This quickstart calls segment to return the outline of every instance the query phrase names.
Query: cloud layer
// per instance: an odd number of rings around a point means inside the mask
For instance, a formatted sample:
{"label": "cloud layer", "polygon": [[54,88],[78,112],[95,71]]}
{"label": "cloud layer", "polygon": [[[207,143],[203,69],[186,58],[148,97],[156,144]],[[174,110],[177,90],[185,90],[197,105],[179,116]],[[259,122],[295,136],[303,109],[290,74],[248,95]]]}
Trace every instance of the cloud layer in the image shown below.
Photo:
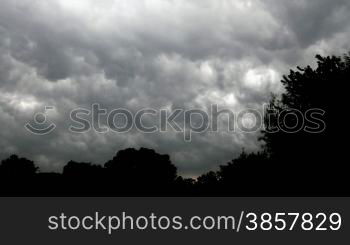
{"label": "cloud layer", "polygon": [[[340,54],[349,51],[350,27],[350,2],[346,0],[295,0],[291,1],[265,0],[174,1],[170,0],[54,0],[50,1],[32,0],[2,0],[0,11],[0,121],[2,128],[0,132],[0,159],[14,153],[37,160],[43,170],[59,170],[67,160],[103,162],[112,157],[117,150],[129,147],[151,147],[162,153],[168,153],[183,175],[194,176],[216,167],[237,156],[243,147],[250,151],[258,149],[260,144],[255,134],[232,134],[225,131],[195,135],[191,143],[184,142],[183,136],[173,132],[146,134],[134,131],[124,134],[109,133],[101,134],[92,131],[78,136],[67,131],[70,110],[77,107],[90,108],[94,102],[109,110],[122,107],[134,111],[147,107],[156,109],[167,108],[171,111],[177,108],[188,109],[201,108],[208,109],[212,103],[234,111],[249,107],[256,107],[268,101],[271,92],[277,93],[281,91],[279,81],[281,76],[297,65],[309,64],[316,54]],[[34,136],[24,129],[24,124],[47,105],[56,107],[48,116],[59,126],[54,133],[44,136]]]}

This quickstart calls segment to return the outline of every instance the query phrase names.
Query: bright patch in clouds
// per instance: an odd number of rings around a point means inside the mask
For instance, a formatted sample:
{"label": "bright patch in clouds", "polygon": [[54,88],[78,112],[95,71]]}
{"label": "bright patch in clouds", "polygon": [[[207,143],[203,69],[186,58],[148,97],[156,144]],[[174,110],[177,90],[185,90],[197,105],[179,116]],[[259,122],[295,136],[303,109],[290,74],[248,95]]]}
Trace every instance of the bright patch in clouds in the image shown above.
{"label": "bright patch in clouds", "polygon": [[280,75],[275,71],[273,69],[265,68],[260,68],[256,69],[252,69],[248,71],[247,72],[244,78],[244,82],[246,86],[252,89],[257,90],[262,90],[267,88],[265,87],[269,87],[274,86],[278,83],[280,79]]}

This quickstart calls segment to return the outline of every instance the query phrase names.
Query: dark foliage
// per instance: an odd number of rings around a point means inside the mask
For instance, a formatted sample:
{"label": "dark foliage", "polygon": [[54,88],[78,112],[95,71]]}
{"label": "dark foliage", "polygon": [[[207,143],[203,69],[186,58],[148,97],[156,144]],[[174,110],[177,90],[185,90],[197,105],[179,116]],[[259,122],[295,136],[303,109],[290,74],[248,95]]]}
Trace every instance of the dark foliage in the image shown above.
{"label": "dark foliage", "polygon": [[177,176],[177,168],[171,163],[169,155],[162,155],[158,154],[153,150],[142,148],[140,150],[130,149],[119,151],[113,159],[105,164],[106,169],[111,178],[128,186],[132,186],[135,183],[139,183],[139,186],[135,185],[137,189],[145,188],[146,187],[158,189],[159,188],[170,187],[174,182]]}

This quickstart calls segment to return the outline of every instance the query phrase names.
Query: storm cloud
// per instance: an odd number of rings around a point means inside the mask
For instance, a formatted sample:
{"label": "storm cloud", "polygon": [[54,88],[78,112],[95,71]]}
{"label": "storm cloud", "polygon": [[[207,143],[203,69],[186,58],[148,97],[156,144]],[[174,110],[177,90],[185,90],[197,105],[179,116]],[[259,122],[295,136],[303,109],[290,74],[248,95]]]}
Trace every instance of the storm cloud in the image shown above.
{"label": "storm cloud", "polygon": [[[90,108],[95,102],[107,109],[126,108],[132,111],[148,108],[173,110],[177,108],[208,110],[213,103],[221,108],[236,111],[246,108],[256,108],[269,101],[271,93],[280,93],[282,89],[279,82],[282,76],[297,65],[310,65],[315,55],[343,54],[350,49],[350,2],[346,0],[294,0],[290,1],[270,0],[217,0],[186,1],[158,0],[48,0],[1,0],[0,18],[0,159],[15,153],[35,160],[44,171],[59,171],[68,160],[89,161],[102,164],[113,156],[117,150],[129,147],[150,147],[161,153],[168,153],[182,175],[193,176],[214,169],[238,155],[244,147],[248,151],[258,150],[261,145],[256,134],[231,133],[224,131],[192,135],[192,142],[185,142],[182,135],[173,132],[146,134],[134,130],[123,134],[112,132],[102,134],[92,131],[82,134],[73,134],[68,131],[70,111],[75,108]],[[35,113],[43,110],[47,105],[56,108],[48,113],[49,119],[57,125],[57,129],[49,135],[41,136],[34,135],[25,130],[24,125],[32,119]]]}

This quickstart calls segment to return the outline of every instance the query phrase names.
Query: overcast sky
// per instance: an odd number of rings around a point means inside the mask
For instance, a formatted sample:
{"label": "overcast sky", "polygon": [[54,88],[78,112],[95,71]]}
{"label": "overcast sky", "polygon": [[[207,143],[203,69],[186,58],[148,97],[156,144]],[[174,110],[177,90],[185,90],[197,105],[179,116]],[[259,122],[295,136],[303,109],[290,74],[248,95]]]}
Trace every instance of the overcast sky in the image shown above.
{"label": "overcast sky", "polygon": [[[59,171],[68,160],[87,161],[102,164],[113,156],[117,150],[129,147],[145,147],[152,148],[161,153],[168,153],[182,175],[195,176],[225,163],[238,155],[243,148],[249,151],[260,149],[256,134],[234,134],[224,131],[194,135],[191,142],[185,142],[182,135],[173,132],[146,134],[135,131],[123,134],[112,132],[101,134],[92,131],[82,134],[73,134],[68,131],[70,110],[79,107],[90,108],[94,102],[109,110],[122,107],[134,111],[147,107],[157,109],[166,108],[170,111],[176,109],[209,108],[212,103],[234,111],[249,107],[256,107],[268,101],[271,93],[281,93],[280,77],[296,66],[310,64],[316,54],[341,54],[350,50],[350,0],[340,0],[163,0],[0,0],[0,160],[14,153],[35,160],[43,171]],[[32,135],[23,126],[38,112],[46,106],[55,106],[48,116],[58,126],[54,132],[45,136]]]}

